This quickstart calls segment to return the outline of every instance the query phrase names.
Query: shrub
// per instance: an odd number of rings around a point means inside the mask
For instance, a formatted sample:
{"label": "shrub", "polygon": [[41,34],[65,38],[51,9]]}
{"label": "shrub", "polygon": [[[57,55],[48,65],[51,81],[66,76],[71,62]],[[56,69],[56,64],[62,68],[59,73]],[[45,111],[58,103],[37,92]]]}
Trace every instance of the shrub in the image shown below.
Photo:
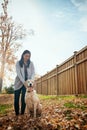
{"label": "shrub", "polygon": [[7,87],[4,88],[5,92],[5,93],[9,94],[13,94],[14,92],[14,88],[12,84],[11,86]]}

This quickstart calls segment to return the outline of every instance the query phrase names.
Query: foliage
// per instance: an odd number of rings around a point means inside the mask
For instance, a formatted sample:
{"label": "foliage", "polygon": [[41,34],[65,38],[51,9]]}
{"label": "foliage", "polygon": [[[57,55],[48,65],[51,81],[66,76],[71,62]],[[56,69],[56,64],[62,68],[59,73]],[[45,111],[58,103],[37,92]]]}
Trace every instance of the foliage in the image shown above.
{"label": "foliage", "polygon": [[[42,106],[43,106],[42,110],[42,114],[41,117],[35,118],[29,116],[29,115],[25,113],[25,115],[15,116],[14,111],[10,111],[10,113],[5,116],[1,117],[0,120],[0,128],[3,130],[7,129],[8,130],[86,130],[87,128],[87,98],[71,96],[71,99],[70,96],[47,96],[39,95],[41,102]],[[5,95],[1,95],[0,99],[0,101],[2,97],[6,103],[7,98],[8,100],[8,101],[13,98],[12,97],[12,95],[6,95],[6,98]],[[82,109],[83,105],[85,109]],[[12,99],[12,104],[13,104],[13,100]],[[9,102],[7,103],[9,104]]]}
{"label": "foliage", "polygon": [[[18,50],[21,45],[19,40],[20,40],[26,36],[25,31],[22,26],[23,25],[19,25],[15,23],[12,19],[13,18],[9,16],[8,12],[7,8],[8,10],[8,5],[9,1],[7,0],[3,0],[2,7],[2,12],[0,16],[0,91],[2,90],[3,80],[5,76],[5,74],[9,72],[12,71],[13,71],[13,67],[17,59],[17,56],[16,58],[15,54]],[[5,71],[6,73],[4,73]]]}
{"label": "foliage", "polygon": [[5,92],[5,93],[10,94],[14,93],[14,89],[12,84],[10,87],[6,87],[4,88]]}

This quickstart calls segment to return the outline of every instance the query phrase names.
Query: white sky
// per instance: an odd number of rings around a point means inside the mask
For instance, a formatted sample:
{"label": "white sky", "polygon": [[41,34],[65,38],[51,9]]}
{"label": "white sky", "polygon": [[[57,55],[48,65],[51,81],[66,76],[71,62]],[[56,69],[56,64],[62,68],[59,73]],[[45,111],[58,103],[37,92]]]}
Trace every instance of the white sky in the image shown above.
{"label": "white sky", "polygon": [[22,24],[24,28],[28,30],[33,29],[35,33],[34,36],[29,36],[25,39],[22,41],[23,45],[23,47],[19,50],[18,54],[18,58],[19,60],[22,53],[25,49],[31,50],[32,55],[31,59],[35,65],[36,73],[42,75],[46,73],[52,69],[55,68],[56,65],[61,63],[72,55],[74,51],[77,51],[87,45],[87,0],[10,0],[9,7],[9,13],[13,18],[14,21],[20,24]]}

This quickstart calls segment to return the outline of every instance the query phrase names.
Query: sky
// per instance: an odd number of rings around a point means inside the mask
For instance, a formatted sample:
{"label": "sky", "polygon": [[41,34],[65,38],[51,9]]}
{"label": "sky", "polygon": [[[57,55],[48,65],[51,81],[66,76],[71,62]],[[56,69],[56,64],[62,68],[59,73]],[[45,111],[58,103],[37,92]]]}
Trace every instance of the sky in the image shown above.
{"label": "sky", "polygon": [[31,51],[32,57],[31,55],[31,60],[33,61],[35,68],[37,74],[42,75],[46,74],[49,70],[50,71],[58,65],[60,64],[68,58],[72,56],[74,51],[78,51],[87,45],[87,0],[11,0],[9,1],[9,5],[8,12],[9,10],[9,15],[12,16],[14,21],[19,24],[22,24],[23,26],[29,33],[33,31],[34,35],[29,35],[21,41],[22,43],[22,47],[17,53],[18,57],[18,61],[19,60],[23,51],[27,49]]}

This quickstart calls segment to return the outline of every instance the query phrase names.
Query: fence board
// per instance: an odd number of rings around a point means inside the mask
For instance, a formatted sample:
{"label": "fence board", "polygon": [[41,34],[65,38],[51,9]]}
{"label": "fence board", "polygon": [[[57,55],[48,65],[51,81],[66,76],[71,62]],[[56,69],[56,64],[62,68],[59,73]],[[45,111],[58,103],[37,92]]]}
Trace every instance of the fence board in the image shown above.
{"label": "fence board", "polygon": [[72,56],[66,60],[61,64],[56,66],[56,68],[55,68],[51,71],[41,77],[42,78],[37,79],[36,84],[36,89],[39,94],[52,95],[62,95],[79,94],[87,94],[87,46],[85,47],[78,52],[75,51],[73,56]]}

